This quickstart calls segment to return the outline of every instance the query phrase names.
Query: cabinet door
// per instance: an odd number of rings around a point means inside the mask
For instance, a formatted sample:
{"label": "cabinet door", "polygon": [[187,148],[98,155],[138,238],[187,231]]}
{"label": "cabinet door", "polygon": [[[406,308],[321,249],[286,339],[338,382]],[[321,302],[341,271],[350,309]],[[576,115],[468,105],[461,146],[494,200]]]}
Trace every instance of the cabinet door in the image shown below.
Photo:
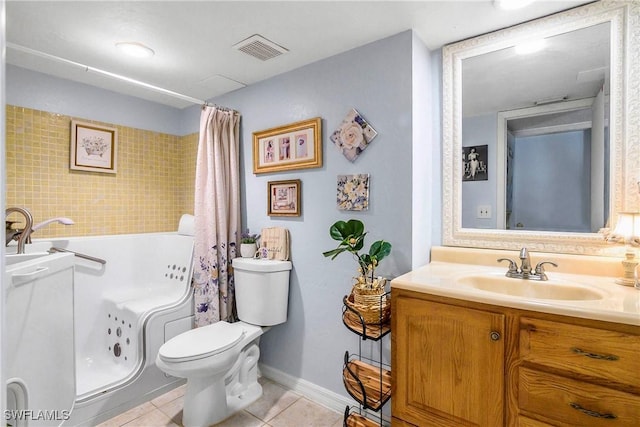
{"label": "cabinet door", "polygon": [[505,322],[504,315],[429,301],[417,298],[410,298],[405,294],[399,293],[396,299],[392,316],[392,367],[394,387],[392,402],[392,415],[421,427],[434,426],[481,426],[494,427],[503,425],[504,399],[504,338]]}

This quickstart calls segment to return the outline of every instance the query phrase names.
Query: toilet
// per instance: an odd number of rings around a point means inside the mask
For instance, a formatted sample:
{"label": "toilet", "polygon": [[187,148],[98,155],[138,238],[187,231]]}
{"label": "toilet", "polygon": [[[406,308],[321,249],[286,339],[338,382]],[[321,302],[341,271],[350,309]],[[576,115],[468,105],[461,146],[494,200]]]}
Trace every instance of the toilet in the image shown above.
{"label": "toilet", "polygon": [[233,323],[222,321],[206,326],[193,329],[172,338],[160,347],[156,361],[157,367],[166,374],[187,379],[183,411],[183,426],[188,427],[205,427],[219,422],[252,403],[262,395],[262,388],[257,379],[257,365],[260,353],[259,348],[259,337],[271,327],[286,322],[287,316],[290,271],[292,267],[291,261],[268,260],[248,258],[237,258],[232,261],[234,270],[237,312],[240,321]]}

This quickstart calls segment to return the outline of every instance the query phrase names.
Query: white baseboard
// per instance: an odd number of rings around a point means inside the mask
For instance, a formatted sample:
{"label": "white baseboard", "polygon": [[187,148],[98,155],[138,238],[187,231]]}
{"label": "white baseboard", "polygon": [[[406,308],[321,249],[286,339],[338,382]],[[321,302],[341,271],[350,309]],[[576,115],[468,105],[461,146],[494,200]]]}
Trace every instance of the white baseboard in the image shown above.
{"label": "white baseboard", "polygon": [[[284,372],[266,365],[259,364],[260,374],[266,378],[280,384],[286,388],[302,395],[312,401],[342,414],[344,413],[346,406],[358,406],[358,403],[354,400],[334,392],[303,379],[292,376]],[[380,415],[378,412],[367,411],[371,419],[378,419]],[[390,421],[387,416],[383,416],[383,420],[387,426]]]}

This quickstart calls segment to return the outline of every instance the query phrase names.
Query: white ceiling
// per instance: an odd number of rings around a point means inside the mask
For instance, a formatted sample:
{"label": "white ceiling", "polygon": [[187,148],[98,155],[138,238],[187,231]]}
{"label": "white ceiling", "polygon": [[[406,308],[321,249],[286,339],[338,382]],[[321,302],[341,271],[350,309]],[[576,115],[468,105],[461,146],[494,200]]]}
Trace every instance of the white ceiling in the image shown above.
{"label": "white ceiling", "polygon": [[518,55],[513,47],[495,51],[462,60],[463,92],[463,117],[534,106],[536,102],[558,99],[572,100],[595,97],[604,84],[604,91],[607,95],[610,70],[610,23],[603,23],[545,38],[545,47],[541,51],[525,55]]}
{"label": "white ceiling", "polygon": [[[491,0],[461,1],[200,1],[19,1],[6,0],[7,44],[7,63],[180,108],[190,106],[191,102],[88,71],[85,67],[58,61],[56,57],[123,76],[198,99],[206,100],[322,59],[412,28],[430,50],[449,43],[523,22],[590,2],[573,0],[538,1],[516,12],[497,9]],[[259,34],[288,49],[288,53],[263,62],[233,48],[235,44],[255,34]],[[137,41],[155,50],[155,56],[148,59],[125,58],[114,46],[119,41]],[[25,52],[17,46],[44,53],[46,57]]]}

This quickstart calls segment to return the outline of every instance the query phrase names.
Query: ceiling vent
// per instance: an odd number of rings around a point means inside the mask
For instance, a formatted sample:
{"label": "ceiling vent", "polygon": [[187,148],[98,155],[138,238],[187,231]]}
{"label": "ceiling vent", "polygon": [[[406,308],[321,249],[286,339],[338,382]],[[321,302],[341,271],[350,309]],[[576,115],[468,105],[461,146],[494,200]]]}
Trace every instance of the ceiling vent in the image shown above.
{"label": "ceiling vent", "polygon": [[288,52],[287,49],[257,34],[256,34],[234,45],[234,48],[260,60],[265,61],[273,58]]}

